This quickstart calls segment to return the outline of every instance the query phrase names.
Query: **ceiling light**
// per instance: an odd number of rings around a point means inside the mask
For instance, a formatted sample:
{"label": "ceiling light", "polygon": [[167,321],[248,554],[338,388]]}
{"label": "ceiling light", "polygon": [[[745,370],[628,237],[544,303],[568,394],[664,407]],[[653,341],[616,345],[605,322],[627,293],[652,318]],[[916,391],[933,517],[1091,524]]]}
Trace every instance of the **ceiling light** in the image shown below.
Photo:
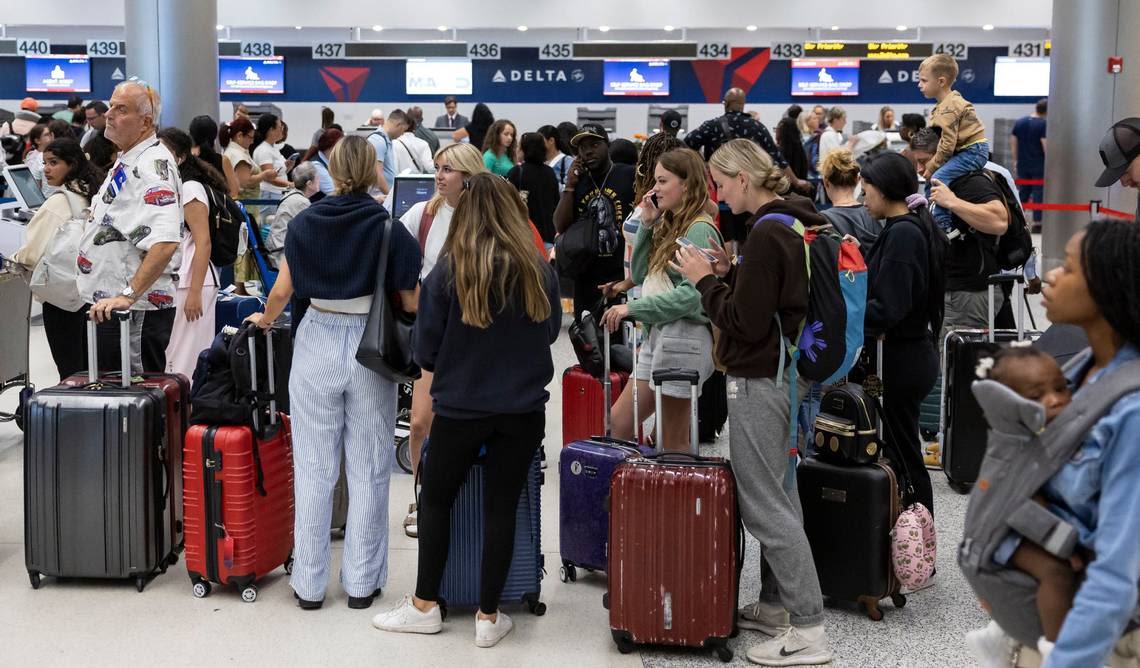
{"label": "ceiling light", "polygon": [[382,25],[377,24],[372,26],[372,30],[378,32],[382,31],[383,29]]}
{"label": "ceiling light", "polygon": [[437,30],[441,32],[446,32],[448,29],[448,27],[443,25],[439,25],[441,26],[437,26]]}
{"label": "ceiling light", "polygon": [[665,25],[663,29],[667,32],[671,32],[675,30],[674,26],[669,25]]}
{"label": "ceiling light", "polygon": [[897,31],[904,31],[908,30],[908,26],[904,25],[897,25],[896,28]]}
{"label": "ceiling light", "polygon": [[833,31],[837,31],[841,28],[837,25],[834,25],[829,28]]}
{"label": "ceiling light", "polygon": [[303,29],[303,26],[297,25],[296,27],[295,25],[295,30],[299,30],[298,31]]}
{"label": "ceiling light", "polygon": [[747,25],[746,28],[747,31],[756,31],[759,27],[755,25]]}
{"label": "ceiling light", "polygon": [[526,32],[528,29],[528,27],[524,25],[521,25],[516,28],[520,32]]}
{"label": "ceiling light", "polygon": [[224,29],[226,27],[225,26],[221,24],[217,24],[215,29],[219,31]]}
{"label": "ceiling light", "polygon": [[601,32],[607,32],[611,29],[609,28],[611,27],[603,25],[598,28]]}
{"label": "ceiling light", "polygon": [[994,25],[990,24],[986,24],[981,27],[985,31],[990,31],[994,30]]}

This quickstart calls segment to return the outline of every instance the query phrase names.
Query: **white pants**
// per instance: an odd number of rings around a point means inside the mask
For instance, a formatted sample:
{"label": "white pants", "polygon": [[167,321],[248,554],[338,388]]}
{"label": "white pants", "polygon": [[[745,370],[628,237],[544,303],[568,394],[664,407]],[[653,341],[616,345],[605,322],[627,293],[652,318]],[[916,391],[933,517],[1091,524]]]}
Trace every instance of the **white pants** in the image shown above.
{"label": "white pants", "polygon": [[166,351],[167,373],[179,373],[192,378],[199,354],[203,350],[210,347],[215,337],[215,314],[217,286],[205,286],[201,289],[203,314],[197,320],[187,321],[184,308],[190,288],[180,288],[176,290],[175,299],[177,314]]}

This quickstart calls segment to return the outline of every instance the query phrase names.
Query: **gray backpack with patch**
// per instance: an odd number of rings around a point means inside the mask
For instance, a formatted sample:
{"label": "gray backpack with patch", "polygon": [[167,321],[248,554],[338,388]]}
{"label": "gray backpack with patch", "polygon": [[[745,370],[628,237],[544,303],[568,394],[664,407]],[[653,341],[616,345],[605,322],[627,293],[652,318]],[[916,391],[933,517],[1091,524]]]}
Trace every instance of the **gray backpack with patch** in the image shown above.
{"label": "gray backpack with patch", "polygon": [[[1045,428],[1045,413],[1042,404],[1021,397],[1006,386],[991,380],[976,381],[971,387],[990,424],[987,451],[968,504],[962,542],[958,552],[958,565],[977,596],[990,606],[990,615],[1006,633],[1025,645],[1034,646],[1042,631],[1035,602],[1038,583],[1028,573],[993,562],[993,554],[1011,530],[1064,560],[1071,556],[1079,538],[1077,529],[1035,501],[1033,497],[1052,476],[1073,457],[1094,425],[1125,395],[1140,390],[1140,360],[1132,360],[1085,387],[1070,405]],[[1092,351],[1087,349],[1065,364],[1066,372],[1088,362]]]}

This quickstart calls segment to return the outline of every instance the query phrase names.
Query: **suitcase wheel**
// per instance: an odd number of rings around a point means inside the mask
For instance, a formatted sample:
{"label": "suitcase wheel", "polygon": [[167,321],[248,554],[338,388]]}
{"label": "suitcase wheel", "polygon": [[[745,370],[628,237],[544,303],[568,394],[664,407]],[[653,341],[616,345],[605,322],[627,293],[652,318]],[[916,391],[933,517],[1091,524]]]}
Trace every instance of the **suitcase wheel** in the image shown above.
{"label": "suitcase wheel", "polygon": [[32,571],[28,572],[30,583],[33,589],[39,589],[41,585],[41,577],[39,573]]}
{"label": "suitcase wheel", "polygon": [[733,660],[734,654],[733,650],[729,648],[726,642],[723,642],[715,646],[715,652],[718,659],[725,663],[729,663]]}
{"label": "suitcase wheel", "polygon": [[208,581],[202,580],[197,580],[193,582],[192,591],[193,595],[197,598],[205,598],[211,593],[212,587]]}
{"label": "suitcase wheel", "polygon": [[250,585],[242,590],[241,594],[242,600],[248,603],[252,603],[257,600],[258,588],[254,585]]}
{"label": "suitcase wheel", "polygon": [[604,609],[609,610],[610,605],[609,596],[609,592],[605,592],[602,597],[602,605]]}
{"label": "suitcase wheel", "polygon": [[878,602],[868,598],[864,598],[859,600],[858,604],[861,610],[873,621],[881,621],[883,618],[883,613],[878,606]]}
{"label": "suitcase wheel", "polygon": [[405,473],[412,474],[413,470],[410,443],[410,438],[406,437],[400,437],[395,440],[396,454],[396,459],[399,466]]}
{"label": "suitcase wheel", "polygon": [[534,594],[528,594],[523,597],[523,601],[534,615],[538,616],[542,616],[547,612],[547,607],[545,603],[539,600],[537,592]]}
{"label": "suitcase wheel", "polygon": [[891,595],[892,604],[893,604],[895,608],[902,608],[906,605],[907,601],[906,597],[900,593],[896,593]]}
{"label": "suitcase wheel", "polygon": [[614,640],[618,650],[621,654],[628,654],[634,651],[635,645],[630,635],[626,632],[614,630],[612,633]]}
{"label": "suitcase wheel", "polygon": [[971,491],[972,485],[971,483],[958,482],[948,479],[948,484],[951,489],[957,493],[963,495],[967,494]]}
{"label": "suitcase wheel", "polygon": [[135,583],[137,591],[141,593],[144,590],[147,583],[147,576],[137,576],[135,579]]}
{"label": "suitcase wheel", "polygon": [[284,569],[287,574],[292,574],[294,559],[291,553],[287,559],[284,564]]}
{"label": "suitcase wheel", "polygon": [[565,583],[570,582],[576,582],[577,573],[576,572],[576,568],[571,564],[564,561],[563,565],[560,569],[559,574],[561,582]]}

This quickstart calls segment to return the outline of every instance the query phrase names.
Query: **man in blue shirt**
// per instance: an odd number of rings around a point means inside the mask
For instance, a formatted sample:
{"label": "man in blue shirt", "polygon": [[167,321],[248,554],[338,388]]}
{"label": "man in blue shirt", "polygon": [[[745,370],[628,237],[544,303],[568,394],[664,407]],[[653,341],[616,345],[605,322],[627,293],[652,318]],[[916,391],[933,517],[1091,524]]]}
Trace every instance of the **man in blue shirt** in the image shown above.
{"label": "man in blue shirt", "polygon": [[[1011,132],[1010,143],[1011,154],[1015,161],[1015,171],[1020,179],[1043,179],[1045,162],[1047,97],[1037,101],[1034,114],[1023,117],[1016,121]],[[1044,189],[1042,185],[1020,185],[1020,198],[1023,203],[1030,201],[1037,203],[1042,203]],[[1042,211],[1034,211],[1034,223],[1041,223]]]}
{"label": "man in blue shirt", "polygon": [[373,196],[382,195],[387,196],[394,182],[396,161],[394,141],[407,131],[411,124],[405,112],[397,108],[390,113],[382,128],[379,127],[368,136],[367,140],[375,150],[377,158],[377,187],[370,192]]}

